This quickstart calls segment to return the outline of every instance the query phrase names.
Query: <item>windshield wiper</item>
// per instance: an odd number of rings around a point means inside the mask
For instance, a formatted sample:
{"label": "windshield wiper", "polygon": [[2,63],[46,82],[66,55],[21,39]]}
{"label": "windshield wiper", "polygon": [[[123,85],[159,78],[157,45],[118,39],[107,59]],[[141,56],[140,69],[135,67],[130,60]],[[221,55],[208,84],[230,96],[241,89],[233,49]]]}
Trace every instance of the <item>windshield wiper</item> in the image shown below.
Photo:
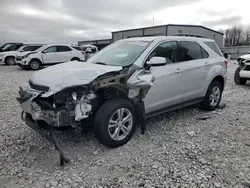
{"label": "windshield wiper", "polygon": [[95,64],[106,65],[108,65],[106,63],[102,62],[95,62]]}

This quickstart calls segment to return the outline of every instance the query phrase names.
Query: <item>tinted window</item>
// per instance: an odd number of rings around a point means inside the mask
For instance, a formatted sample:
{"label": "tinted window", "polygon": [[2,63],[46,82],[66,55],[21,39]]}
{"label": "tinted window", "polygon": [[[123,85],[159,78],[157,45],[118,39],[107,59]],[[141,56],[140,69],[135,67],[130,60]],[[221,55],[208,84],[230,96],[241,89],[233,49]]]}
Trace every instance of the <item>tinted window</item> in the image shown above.
{"label": "tinted window", "polygon": [[97,51],[96,48],[90,48],[92,49],[92,53],[95,53]]}
{"label": "tinted window", "polygon": [[209,55],[201,46],[202,54],[203,59],[204,58],[208,58],[209,56]]}
{"label": "tinted window", "polygon": [[162,57],[166,58],[167,63],[178,62],[180,62],[180,50],[176,42],[165,42],[161,44],[150,54],[149,59],[153,57]]}
{"label": "tinted window", "polygon": [[218,55],[223,56],[222,52],[221,51],[215,42],[204,42],[205,44],[218,54]]}
{"label": "tinted window", "polygon": [[11,51],[15,51],[23,45],[13,45],[11,46],[6,50]]}
{"label": "tinted window", "polygon": [[67,46],[57,46],[58,53],[59,52],[63,52],[72,51],[71,48],[70,48]]}
{"label": "tinted window", "polygon": [[41,47],[42,46],[27,46],[23,48],[22,51],[34,51]]}
{"label": "tinted window", "polygon": [[81,48],[77,46],[72,46],[72,48],[77,49],[75,50],[81,51]]}
{"label": "tinted window", "polygon": [[49,53],[57,52],[57,47],[55,46],[50,46],[52,47],[48,47],[48,48],[44,50],[44,52]]}
{"label": "tinted window", "polygon": [[201,49],[200,44],[199,46],[196,42],[192,42],[186,41],[184,42],[180,42],[181,46],[182,46],[182,50],[185,62],[186,61],[200,59],[202,59],[203,58]]}

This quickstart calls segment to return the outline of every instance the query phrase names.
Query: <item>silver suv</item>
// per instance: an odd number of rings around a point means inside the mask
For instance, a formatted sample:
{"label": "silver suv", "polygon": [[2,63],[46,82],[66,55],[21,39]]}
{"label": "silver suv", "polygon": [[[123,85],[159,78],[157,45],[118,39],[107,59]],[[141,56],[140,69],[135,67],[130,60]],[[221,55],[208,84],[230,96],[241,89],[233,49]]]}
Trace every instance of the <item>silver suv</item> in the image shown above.
{"label": "silver suv", "polygon": [[145,119],[152,116],[196,103],[200,103],[202,108],[209,110],[213,110],[217,108],[221,100],[222,93],[226,83],[227,73],[227,63],[215,42],[211,39],[191,37],[176,36],[170,37],[154,37],[132,38],[118,41],[105,48],[92,57],[85,63],[75,61],[53,66],[36,72],[32,75],[26,87],[19,90],[20,96],[17,98],[23,110],[22,117],[26,124],[38,131],[58,129],[69,127],[76,128],[88,126],[92,126],[97,139],[102,143],[110,147],[117,147],[126,143],[132,136],[135,130],[136,124],[141,125],[143,133],[145,129]]}

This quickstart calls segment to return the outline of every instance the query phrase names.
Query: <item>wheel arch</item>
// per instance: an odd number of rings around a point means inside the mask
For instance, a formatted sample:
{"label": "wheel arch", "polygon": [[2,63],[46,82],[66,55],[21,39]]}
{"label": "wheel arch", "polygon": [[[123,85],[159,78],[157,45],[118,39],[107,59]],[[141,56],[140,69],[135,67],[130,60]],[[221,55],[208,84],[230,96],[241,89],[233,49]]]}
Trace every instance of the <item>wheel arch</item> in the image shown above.
{"label": "wheel arch", "polygon": [[43,64],[41,60],[38,58],[31,58],[31,61],[30,59],[29,63],[35,60],[41,62],[39,63]]}

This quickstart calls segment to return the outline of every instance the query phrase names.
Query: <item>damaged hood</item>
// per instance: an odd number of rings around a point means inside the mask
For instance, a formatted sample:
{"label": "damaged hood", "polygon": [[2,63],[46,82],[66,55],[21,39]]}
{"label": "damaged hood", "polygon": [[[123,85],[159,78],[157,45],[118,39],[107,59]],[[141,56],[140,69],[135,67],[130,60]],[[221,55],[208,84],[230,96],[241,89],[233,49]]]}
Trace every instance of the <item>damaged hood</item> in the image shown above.
{"label": "damaged hood", "polygon": [[99,64],[88,63],[75,61],[71,61],[73,62],[69,62],[60,64],[46,68],[42,70],[36,72],[31,76],[30,81],[34,84],[48,86],[50,89],[50,91],[42,95],[43,97],[47,97],[64,89],[68,87],[88,84],[98,77],[99,76],[109,72],[113,72],[122,70],[122,67],[118,66],[99,65]]}

